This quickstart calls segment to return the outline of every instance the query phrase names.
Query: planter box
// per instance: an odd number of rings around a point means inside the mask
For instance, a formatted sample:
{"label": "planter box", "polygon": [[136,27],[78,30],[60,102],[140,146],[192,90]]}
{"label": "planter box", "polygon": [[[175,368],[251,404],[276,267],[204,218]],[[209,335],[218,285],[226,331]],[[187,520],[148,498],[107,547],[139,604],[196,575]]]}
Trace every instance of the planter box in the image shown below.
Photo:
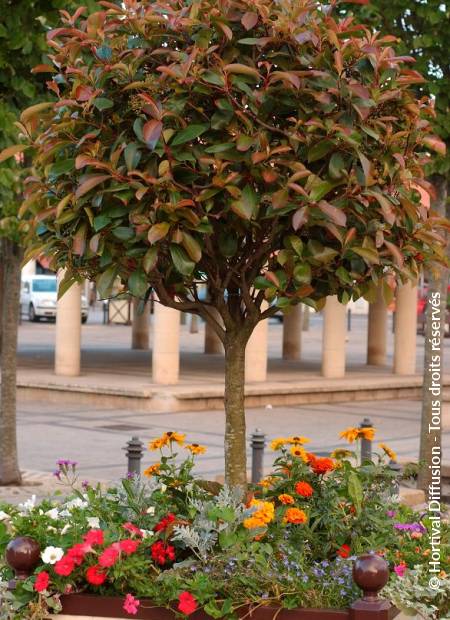
{"label": "planter box", "polygon": [[[175,620],[176,615],[174,611],[164,608],[152,606],[151,601],[142,600],[137,615],[131,616],[122,609],[124,597],[102,597],[86,594],[62,595],[61,600],[63,608],[61,614],[53,616],[54,620],[95,620],[99,618],[112,620],[136,618],[138,620]],[[384,620],[402,619],[394,607],[378,611],[374,609],[344,609],[340,610],[326,609],[296,609],[290,610],[267,606],[254,609],[244,608],[239,611],[239,616],[251,620]],[[198,611],[188,617],[192,620],[212,620],[209,616],[202,611]]]}

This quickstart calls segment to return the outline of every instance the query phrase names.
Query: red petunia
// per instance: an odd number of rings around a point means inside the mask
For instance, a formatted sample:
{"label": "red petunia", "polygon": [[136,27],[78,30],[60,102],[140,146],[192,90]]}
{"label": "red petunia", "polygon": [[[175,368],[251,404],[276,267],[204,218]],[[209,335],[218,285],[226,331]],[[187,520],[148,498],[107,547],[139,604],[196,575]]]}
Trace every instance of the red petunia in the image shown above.
{"label": "red petunia", "polygon": [[54,564],[54,569],[57,574],[61,576],[69,576],[73,571],[75,567],[75,563],[73,559],[67,555],[65,555],[58,561]]}
{"label": "red petunia", "polygon": [[155,525],[153,529],[157,532],[161,531],[165,531],[169,525],[175,521],[176,519],[175,515],[172,513],[168,513],[167,516],[162,519],[159,523]]}
{"label": "red petunia", "polygon": [[38,592],[42,592],[47,589],[50,582],[50,578],[48,573],[46,571],[42,571],[37,575],[36,580],[34,585],[34,589]]}
{"label": "red petunia", "polygon": [[142,537],[144,535],[143,534],[142,530],[130,522],[126,522],[122,527],[127,531],[138,536]]}
{"label": "red petunia", "polygon": [[119,542],[119,544],[120,550],[124,552],[125,554],[130,555],[136,552],[140,544],[140,541],[138,541],[130,539],[126,539]]}
{"label": "red petunia", "polygon": [[104,534],[102,530],[98,529],[92,529],[85,534],[83,538],[86,544],[91,545],[102,545],[104,542]]}
{"label": "red petunia", "polygon": [[104,567],[109,567],[114,565],[117,561],[119,557],[119,551],[116,546],[110,546],[103,551],[99,557],[99,564]]}
{"label": "red petunia", "polygon": [[343,544],[339,549],[337,552],[337,555],[345,559],[349,557],[351,553],[351,547],[347,544]]}
{"label": "red petunia", "polygon": [[81,565],[84,560],[85,554],[91,549],[90,545],[82,543],[78,543],[73,546],[67,550],[66,556],[72,560],[73,560],[74,564],[78,566]]}
{"label": "red petunia", "polygon": [[175,561],[175,550],[173,546],[169,545],[165,545],[163,541],[159,540],[151,546],[151,554],[154,561],[160,565],[163,565],[167,563],[167,561]]}
{"label": "red petunia", "polygon": [[182,613],[186,615],[190,615],[196,611],[197,607],[197,602],[194,596],[190,592],[185,591],[179,595],[179,599],[178,610],[182,612]]}
{"label": "red petunia", "polygon": [[103,568],[99,565],[95,565],[90,567],[86,570],[86,578],[89,583],[97,586],[102,585],[105,581],[107,577],[106,573]]}
{"label": "red petunia", "polygon": [[312,486],[308,483],[303,481],[301,481],[295,484],[295,492],[299,495],[303,497],[311,497],[313,494],[313,490]]}

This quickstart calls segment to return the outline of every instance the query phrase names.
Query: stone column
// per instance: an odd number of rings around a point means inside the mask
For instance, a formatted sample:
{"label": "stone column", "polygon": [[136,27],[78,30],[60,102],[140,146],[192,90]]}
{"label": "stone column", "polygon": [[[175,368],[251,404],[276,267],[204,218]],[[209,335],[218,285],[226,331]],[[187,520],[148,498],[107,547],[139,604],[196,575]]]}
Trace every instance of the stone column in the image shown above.
{"label": "stone column", "polygon": [[417,287],[410,282],[398,286],[396,298],[395,323],[394,348],[394,374],[401,375],[410,375],[415,374],[416,364],[417,298]]}
{"label": "stone column", "polygon": [[322,376],[329,378],[341,378],[345,376],[345,372],[346,354],[345,350],[346,330],[346,306],[339,302],[337,296],[328,296],[326,302],[323,318],[322,362]]}
{"label": "stone column", "polygon": [[371,365],[382,366],[386,365],[386,351],[387,329],[387,308],[382,293],[382,284],[379,284],[377,292],[377,298],[375,302],[369,304],[368,323],[367,356],[367,364]]}
{"label": "stone column", "polygon": [[133,298],[132,336],[132,350],[149,350],[149,345],[150,314],[148,302],[142,309],[140,300],[137,298]]}
{"label": "stone column", "polygon": [[301,355],[301,344],[302,322],[302,308],[301,304],[298,304],[289,309],[283,317],[283,342],[282,357],[286,360],[299,360]]}
{"label": "stone column", "polygon": [[[80,374],[81,358],[81,298],[82,288],[80,284],[76,283],[71,286],[57,303],[56,320],[55,363],[55,374],[65,376],[76,376]],[[58,273],[58,286],[64,276],[65,271],[61,269]]]}
{"label": "stone column", "polygon": [[179,373],[179,347],[180,325],[180,311],[166,307],[155,301],[154,309],[153,332],[153,346],[152,357],[153,381],[158,384],[172,385],[178,383]]}
{"label": "stone column", "polygon": [[[204,350],[205,354],[221,354],[224,350],[222,342],[212,327],[211,327],[207,321],[205,324],[205,331]],[[209,308],[209,311],[214,317],[218,322],[222,324],[222,321],[219,312],[213,308]]]}
{"label": "stone column", "polygon": [[266,319],[258,323],[247,344],[246,350],[245,367],[245,376],[246,382],[261,382],[266,380],[267,376],[268,333],[268,320]]}

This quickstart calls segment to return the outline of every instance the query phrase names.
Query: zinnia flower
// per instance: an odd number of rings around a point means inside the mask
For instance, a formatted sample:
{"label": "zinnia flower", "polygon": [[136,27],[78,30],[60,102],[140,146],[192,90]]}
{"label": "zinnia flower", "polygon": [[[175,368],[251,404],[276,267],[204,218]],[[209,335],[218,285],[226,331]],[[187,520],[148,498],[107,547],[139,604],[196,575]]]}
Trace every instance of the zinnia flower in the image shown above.
{"label": "zinnia flower", "polygon": [[333,460],[329,458],[324,457],[322,458],[315,458],[310,464],[313,472],[319,475],[322,475],[334,470],[335,468],[335,464]]}
{"label": "zinnia flower", "polygon": [[397,460],[397,456],[396,454],[390,447],[383,443],[380,443],[379,446],[389,458],[390,459],[395,462]]}
{"label": "zinnia flower", "polygon": [[196,600],[194,596],[189,592],[185,591],[179,595],[179,599],[178,610],[182,612],[182,613],[186,615],[190,615],[196,611],[198,605]]}
{"label": "zinnia flower", "polygon": [[406,564],[405,563],[401,563],[401,564],[394,566],[394,571],[398,577],[402,577],[405,575],[407,568]]}
{"label": "zinnia flower", "polygon": [[243,524],[246,529],[254,529],[260,527],[264,527],[273,520],[275,513],[275,507],[273,503],[260,500],[253,499],[250,503],[250,507],[256,508],[255,512],[248,518],[244,520]]}
{"label": "zinnia flower", "polygon": [[159,473],[161,466],[162,465],[158,462],[157,462],[144,470],[143,475],[147,477],[151,477]]}
{"label": "zinnia flower", "polygon": [[348,544],[344,544],[338,549],[337,554],[337,555],[345,559],[349,557],[351,553],[351,548]]}
{"label": "zinnia flower", "polygon": [[137,614],[140,603],[141,602],[130,594],[127,594],[123,605],[123,609],[128,613],[133,615]]}
{"label": "zinnia flower", "polygon": [[283,523],[299,524],[303,524],[307,522],[307,517],[306,513],[302,510],[297,508],[288,508],[283,518]]}
{"label": "zinnia flower", "polygon": [[187,451],[188,449],[193,455],[197,455],[204,454],[206,451],[206,447],[195,443],[191,444],[186,446]]}
{"label": "zinnia flower", "polygon": [[54,564],[62,558],[64,554],[64,552],[62,548],[52,546],[48,546],[41,554],[41,558],[44,564]]}
{"label": "zinnia flower", "polygon": [[101,566],[97,564],[88,568],[86,571],[86,580],[92,585],[98,586],[103,584],[107,577],[105,570]]}
{"label": "zinnia flower", "polygon": [[41,571],[37,576],[34,585],[34,590],[40,593],[41,592],[45,591],[48,587],[50,582],[50,578],[48,573],[45,571]]}
{"label": "zinnia flower", "polygon": [[282,494],[278,496],[279,501],[283,504],[285,505],[294,504],[295,502],[294,498],[291,495],[287,494]]}
{"label": "zinnia flower", "polygon": [[313,494],[313,489],[312,487],[309,483],[302,481],[296,483],[295,488],[295,492],[299,495],[303,497],[311,497]]}

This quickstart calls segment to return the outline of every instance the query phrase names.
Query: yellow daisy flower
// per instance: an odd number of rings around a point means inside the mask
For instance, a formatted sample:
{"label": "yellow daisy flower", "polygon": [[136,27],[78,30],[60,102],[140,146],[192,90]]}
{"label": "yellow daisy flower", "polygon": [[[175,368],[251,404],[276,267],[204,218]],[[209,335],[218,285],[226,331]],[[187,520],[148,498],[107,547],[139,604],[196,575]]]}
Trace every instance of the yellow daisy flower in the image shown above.
{"label": "yellow daisy flower", "polygon": [[331,458],[336,459],[340,459],[340,460],[352,457],[356,454],[350,450],[349,450],[342,448],[338,448],[331,453]]}
{"label": "yellow daisy flower", "polygon": [[150,466],[146,469],[144,470],[143,475],[147,477],[151,477],[156,474],[160,471],[161,464],[159,462]]}
{"label": "yellow daisy flower", "polygon": [[380,443],[379,446],[384,452],[392,461],[396,461],[397,460],[397,456],[396,454],[390,447],[383,443]]}
{"label": "yellow daisy flower", "polygon": [[291,455],[297,458],[299,458],[306,462],[308,461],[307,453],[305,449],[301,446],[299,445],[295,445],[291,447],[290,451]]}
{"label": "yellow daisy flower", "polygon": [[206,447],[195,443],[187,445],[184,447],[194,455],[198,455],[203,454],[206,452]]}
{"label": "yellow daisy flower", "polygon": [[280,450],[286,443],[287,439],[282,437],[274,439],[271,443],[271,449],[274,451]]}
{"label": "yellow daisy flower", "polygon": [[179,433],[171,431],[168,431],[163,434],[162,438],[167,443],[165,444],[170,444],[175,442],[179,445],[181,446],[185,443],[186,434]]}
{"label": "yellow daisy flower", "polygon": [[310,443],[311,439],[301,436],[291,436],[285,439],[286,443],[297,445],[302,445],[306,443]]}

